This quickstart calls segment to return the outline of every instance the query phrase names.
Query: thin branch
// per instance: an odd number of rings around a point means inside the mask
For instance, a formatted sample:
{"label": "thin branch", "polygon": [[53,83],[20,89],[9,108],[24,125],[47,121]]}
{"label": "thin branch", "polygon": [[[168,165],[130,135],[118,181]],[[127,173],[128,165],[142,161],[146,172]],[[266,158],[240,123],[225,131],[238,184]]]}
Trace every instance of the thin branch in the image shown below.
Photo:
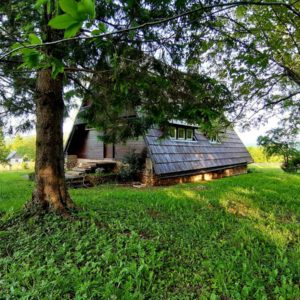
{"label": "thin branch", "polygon": [[110,72],[110,70],[98,71],[97,71],[90,69],[82,68],[70,67],[66,67],[63,69],[67,72],[83,72],[96,74]]}
{"label": "thin branch", "polygon": [[[200,6],[199,8],[192,10],[170,17],[154,21],[147,22],[143,24],[124,29],[111,32],[88,37],[78,36],[70,38],[57,40],[56,41],[48,42],[41,44],[28,45],[26,48],[38,48],[50,45],[53,45],[65,42],[81,40],[88,40],[98,38],[103,38],[118,34],[126,33],[132,31],[142,29],[146,27],[150,27],[161,24],[165,23],[188,16],[195,13],[202,11],[210,10],[219,7],[230,8],[238,6],[278,6],[285,7],[299,17],[300,17],[300,12],[297,11],[293,6],[286,3],[278,2],[263,2],[241,1],[226,3],[217,4],[204,7],[205,6]],[[0,62],[4,58],[12,54],[13,53],[25,48],[25,46],[20,46],[6,53],[0,57]]]}
{"label": "thin branch", "polygon": [[279,100],[271,102],[268,102],[265,106],[264,104],[264,108],[266,108],[270,106],[276,105],[295,96],[299,94],[300,94],[300,90],[299,90],[295,92],[290,94],[287,96],[283,98],[280,98]]}
{"label": "thin branch", "polygon": [[249,120],[251,120],[256,114],[265,109],[268,107],[276,105],[282,102],[290,99],[295,96],[300,94],[300,90],[299,90],[295,92],[290,94],[287,96],[279,99],[279,100],[271,102],[269,102],[264,105],[253,113],[248,119]]}

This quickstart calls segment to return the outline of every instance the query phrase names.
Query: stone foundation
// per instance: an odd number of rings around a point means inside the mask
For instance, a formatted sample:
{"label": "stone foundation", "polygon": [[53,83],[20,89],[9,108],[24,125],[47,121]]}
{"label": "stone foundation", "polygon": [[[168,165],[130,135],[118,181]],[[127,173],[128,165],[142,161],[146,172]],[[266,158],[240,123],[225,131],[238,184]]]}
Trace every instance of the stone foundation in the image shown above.
{"label": "stone foundation", "polygon": [[161,178],[155,175],[150,167],[149,162],[146,162],[146,168],[143,175],[143,183],[149,185],[153,186],[172,185],[182,183],[186,183],[206,181],[232,176],[239,175],[247,173],[247,165],[239,166],[221,170],[204,173],[191,175],[185,175],[168,178]]}

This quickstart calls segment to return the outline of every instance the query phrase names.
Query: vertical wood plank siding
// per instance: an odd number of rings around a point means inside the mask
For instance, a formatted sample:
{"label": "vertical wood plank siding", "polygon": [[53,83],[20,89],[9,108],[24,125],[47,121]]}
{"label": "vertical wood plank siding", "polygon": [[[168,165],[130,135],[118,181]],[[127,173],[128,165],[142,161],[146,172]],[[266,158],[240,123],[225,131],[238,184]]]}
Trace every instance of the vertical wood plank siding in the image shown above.
{"label": "vertical wood plank siding", "polygon": [[134,140],[129,140],[125,143],[117,144],[115,146],[115,159],[118,160],[122,160],[126,154],[132,151],[135,151],[135,153],[143,153],[141,152],[145,151],[146,145],[143,137],[138,138],[140,139]]}
{"label": "vertical wood plank siding", "polygon": [[97,138],[101,134],[95,130],[86,130],[84,125],[75,125],[74,130],[67,152],[68,155],[77,155],[78,158],[92,159],[96,159],[101,160],[105,158],[113,158],[113,155],[116,160],[121,161],[128,152],[134,151],[137,153],[141,153],[146,150],[146,145],[143,137],[138,138],[140,139],[129,140],[125,143],[115,144],[113,148],[112,144],[105,145],[102,141]]}
{"label": "vertical wood plank siding", "polygon": [[78,158],[92,159],[96,159],[100,160],[104,158],[103,147],[103,142],[98,139],[99,132],[92,130],[85,130],[85,126],[80,125],[75,127],[76,128],[69,146],[67,150],[68,155],[77,155]]}

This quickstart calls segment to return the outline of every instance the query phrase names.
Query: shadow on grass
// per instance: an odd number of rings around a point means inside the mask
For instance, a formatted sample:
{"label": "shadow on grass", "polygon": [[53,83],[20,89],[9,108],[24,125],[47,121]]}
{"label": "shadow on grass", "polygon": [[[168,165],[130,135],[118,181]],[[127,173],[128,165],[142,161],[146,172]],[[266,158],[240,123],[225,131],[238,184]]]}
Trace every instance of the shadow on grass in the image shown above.
{"label": "shadow on grass", "polygon": [[[299,299],[300,261],[300,231],[299,227],[300,205],[300,177],[279,172],[259,170],[246,175],[207,182],[149,189],[114,188],[107,186],[89,189],[71,190],[72,196],[82,209],[79,213],[81,219],[74,222],[64,221],[50,217],[42,222],[29,221],[7,235],[2,247],[4,255],[8,246],[15,255],[11,253],[11,260],[6,258],[2,262],[7,273],[4,279],[8,282],[22,282],[20,289],[25,287],[47,296],[48,285],[39,285],[36,269],[43,273],[45,282],[49,283],[53,290],[71,292],[80,296],[81,291],[99,298],[126,295],[131,299],[207,299]],[[26,273],[30,274],[30,282],[24,283]],[[63,282],[67,282],[69,286],[61,286],[57,276]]]}

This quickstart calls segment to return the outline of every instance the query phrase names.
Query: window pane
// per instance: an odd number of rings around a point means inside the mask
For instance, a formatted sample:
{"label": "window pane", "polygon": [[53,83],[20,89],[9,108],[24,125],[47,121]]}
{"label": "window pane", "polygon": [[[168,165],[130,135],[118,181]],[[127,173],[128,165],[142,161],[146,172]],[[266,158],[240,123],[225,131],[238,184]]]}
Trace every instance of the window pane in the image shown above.
{"label": "window pane", "polygon": [[168,133],[171,139],[176,139],[176,127],[172,126],[173,127],[169,127],[169,133]]}
{"label": "window pane", "polygon": [[216,136],[213,137],[209,139],[211,140],[209,140],[211,144],[221,144],[220,138]]}
{"label": "window pane", "polygon": [[193,140],[193,129],[186,129],[186,139],[189,140]]}
{"label": "window pane", "polygon": [[178,128],[178,139],[185,139],[185,129],[183,128]]}

